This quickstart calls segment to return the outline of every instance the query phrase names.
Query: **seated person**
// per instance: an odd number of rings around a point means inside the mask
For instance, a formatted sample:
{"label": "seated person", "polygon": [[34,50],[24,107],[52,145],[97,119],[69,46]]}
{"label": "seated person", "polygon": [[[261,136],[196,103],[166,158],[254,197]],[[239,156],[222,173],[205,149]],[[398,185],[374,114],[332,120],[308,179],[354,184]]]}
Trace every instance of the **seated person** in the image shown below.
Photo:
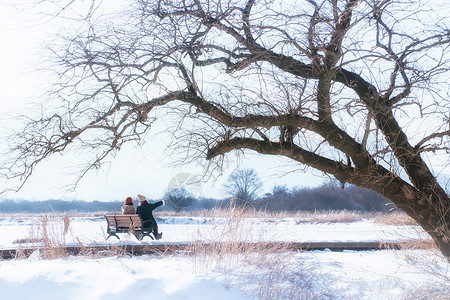
{"label": "seated person", "polygon": [[139,204],[137,208],[136,213],[139,214],[142,224],[142,228],[152,230],[153,233],[156,239],[158,240],[162,238],[162,233],[158,233],[158,226],[153,216],[153,210],[158,207],[162,205],[164,205],[164,201],[159,201],[155,203],[151,204],[147,202],[145,196],[138,194],[137,196],[139,200]]}
{"label": "seated person", "polygon": [[133,204],[133,201],[131,197],[127,197],[123,206],[122,207],[122,213],[123,215],[128,214],[136,214],[136,210]]}

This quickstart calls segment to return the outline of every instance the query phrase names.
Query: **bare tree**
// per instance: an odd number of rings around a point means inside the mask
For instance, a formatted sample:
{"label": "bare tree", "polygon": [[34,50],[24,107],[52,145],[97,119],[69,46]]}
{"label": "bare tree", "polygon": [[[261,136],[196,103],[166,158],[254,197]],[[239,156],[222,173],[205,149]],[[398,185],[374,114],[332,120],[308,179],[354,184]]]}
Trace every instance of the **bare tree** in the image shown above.
{"label": "bare tree", "polygon": [[428,232],[444,255],[450,258],[450,198],[435,178],[449,165],[450,103],[449,98],[450,34],[448,13],[450,4],[444,1],[374,0],[300,0],[296,1],[238,0],[134,0],[119,16],[101,15],[101,8],[91,9],[83,21],[86,26],[53,47],[60,78],[52,95],[59,101],[43,109],[43,116],[28,121],[25,129],[9,139],[11,143],[10,155],[3,158],[2,173],[9,181],[23,183],[38,162],[52,154],[77,147],[95,154],[86,171],[98,165],[128,142],[143,143],[157,117],[174,123],[169,129],[176,148],[188,159],[206,158],[220,164],[220,159],[230,151],[248,149],[267,155],[279,155],[332,176],[343,184],[348,183],[374,190],[389,199],[413,218]]}
{"label": "bare tree", "polygon": [[180,212],[184,209],[191,207],[195,204],[196,200],[194,197],[186,188],[182,187],[180,187],[176,188],[170,189],[165,192],[163,197],[170,207],[172,207],[176,212]]}
{"label": "bare tree", "polygon": [[245,206],[250,205],[256,200],[257,194],[260,190],[262,186],[262,182],[257,174],[254,169],[239,169],[232,173],[229,177],[224,187],[228,194],[235,200],[235,204],[239,206]]}

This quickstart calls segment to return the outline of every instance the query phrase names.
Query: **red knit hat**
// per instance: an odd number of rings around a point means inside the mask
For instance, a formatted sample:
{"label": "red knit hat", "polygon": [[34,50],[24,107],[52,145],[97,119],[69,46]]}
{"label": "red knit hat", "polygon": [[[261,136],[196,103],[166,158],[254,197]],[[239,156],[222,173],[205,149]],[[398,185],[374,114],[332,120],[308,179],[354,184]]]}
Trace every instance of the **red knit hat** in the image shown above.
{"label": "red knit hat", "polygon": [[132,204],[133,202],[132,198],[131,197],[127,197],[125,200],[125,204]]}

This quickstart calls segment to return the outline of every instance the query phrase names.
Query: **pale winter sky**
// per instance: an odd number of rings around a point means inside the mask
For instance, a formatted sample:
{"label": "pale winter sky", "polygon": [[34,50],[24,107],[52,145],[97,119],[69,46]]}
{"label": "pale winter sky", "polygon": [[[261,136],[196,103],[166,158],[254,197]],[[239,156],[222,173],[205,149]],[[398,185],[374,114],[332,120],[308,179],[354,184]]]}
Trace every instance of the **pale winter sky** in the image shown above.
{"label": "pale winter sky", "polygon": [[[273,186],[285,184],[289,187],[300,186],[319,186],[325,179],[321,174],[310,170],[306,173],[295,169],[302,168],[286,158],[264,157],[251,153],[238,161],[234,154],[230,154],[225,158],[224,175],[213,174],[207,182],[197,182],[206,161],[200,160],[194,165],[173,166],[164,150],[164,146],[155,137],[141,149],[126,148],[106,167],[96,173],[91,172],[79,183],[75,191],[67,191],[67,185],[74,181],[73,170],[83,162],[83,158],[71,153],[53,157],[37,167],[34,175],[20,192],[1,195],[0,198],[15,198],[36,199],[99,200],[103,201],[118,200],[141,193],[152,199],[161,197],[168,187],[178,186],[186,182],[191,182],[187,187],[194,195],[199,196],[222,198],[226,196],[223,190],[223,185],[228,177],[238,166],[242,168],[254,168],[264,183],[264,192],[270,192]],[[58,21],[44,22],[36,16],[18,11],[13,5],[0,2],[0,77],[0,113],[4,116],[9,113],[24,112],[30,103],[39,101],[48,83],[45,71],[38,71],[44,62],[41,48],[52,35],[60,29]],[[0,131],[0,136],[8,133],[4,127]]]}
{"label": "pale winter sky", "polygon": [[[164,143],[155,136],[140,149],[125,146],[110,164],[96,173],[92,172],[80,181],[75,191],[68,191],[66,186],[74,181],[73,171],[84,162],[83,157],[74,153],[55,156],[38,166],[34,175],[19,193],[0,194],[0,198],[52,199],[83,200],[99,200],[103,201],[118,200],[141,193],[152,199],[160,198],[169,187],[176,187],[186,182],[190,182],[187,187],[195,196],[222,198],[226,196],[222,187],[228,177],[237,167],[246,168],[254,168],[264,183],[264,192],[270,192],[274,185],[298,186],[303,187],[319,185],[328,179],[319,172],[308,169],[306,173],[300,170],[304,167],[285,158],[259,155],[251,153],[238,160],[233,153],[226,156],[223,176],[213,173],[208,182],[198,182],[206,161],[200,160],[191,165],[174,166],[164,149]],[[30,103],[43,100],[41,96],[50,83],[46,72],[37,70],[44,65],[42,46],[58,32],[66,29],[58,19],[43,22],[42,16],[33,15],[33,10],[29,10],[25,13],[17,10],[16,2],[2,1],[0,5],[0,105],[0,136],[8,134],[3,118],[9,112],[25,112]],[[110,8],[113,2],[122,0],[107,0]],[[446,165],[447,157],[442,163]],[[89,3],[89,1],[84,1],[78,3]]]}

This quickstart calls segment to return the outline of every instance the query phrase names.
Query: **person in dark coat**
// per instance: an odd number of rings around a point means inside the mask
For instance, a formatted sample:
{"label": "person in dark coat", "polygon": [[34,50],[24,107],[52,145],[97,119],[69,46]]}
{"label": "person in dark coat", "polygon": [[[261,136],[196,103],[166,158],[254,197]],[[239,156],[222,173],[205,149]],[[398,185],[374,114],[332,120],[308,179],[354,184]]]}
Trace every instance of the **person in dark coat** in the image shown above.
{"label": "person in dark coat", "polygon": [[152,230],[153,233],[156,239],[158,240],[162,238],[162,233],[158,233],[158,226],[154,218],[153,214],[153,210],[162,205],[164,205],[164,201],[159,201],[151,204],[146,200],[145,196],[138,194],[137,197],[139,200],[139,204],[137,208],[136,212],[140,217],[142,224],[142,228]]}

